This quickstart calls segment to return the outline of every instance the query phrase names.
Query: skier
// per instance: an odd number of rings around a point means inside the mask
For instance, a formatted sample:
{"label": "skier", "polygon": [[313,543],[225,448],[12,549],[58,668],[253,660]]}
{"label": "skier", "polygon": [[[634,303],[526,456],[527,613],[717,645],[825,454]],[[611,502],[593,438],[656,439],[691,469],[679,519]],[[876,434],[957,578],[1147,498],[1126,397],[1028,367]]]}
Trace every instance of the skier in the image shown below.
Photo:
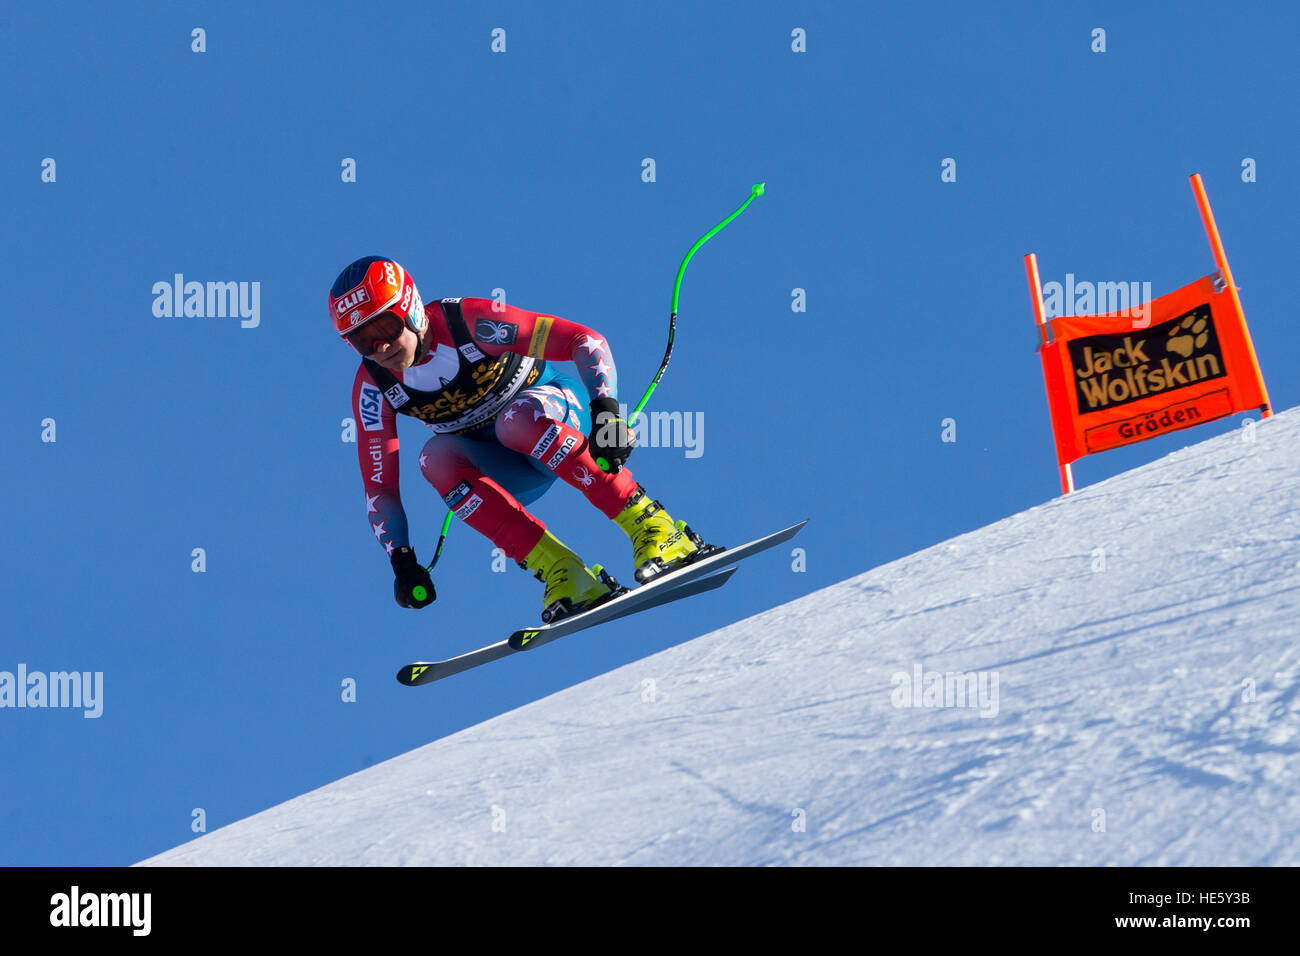
{"label": "skier", "polygon": [[[396,602],[405,608],[423,608],[436,599],[430,576],[410,546],[406,517],[400,499],[396,413],[417,417],[435,431],[418,456],[421,471],[455,515],[544,583],[543,611],[559,616],[589,607],[612,593],[604,575],[598,576],[523,506],[537,500],[559,476],[626,532],[632,543],[636,579],[641,582],[688,561],[703,543],[668,515],[623,466],[637,441],[618,414],[616,369],[606,339],[576,322],[479,298],[449,298],[424,306],[411,276],[392,259],[368,255],[344,268],[330,289],[329,310],[337,332],[362,356],[351,395],[359,430],[358,453],[372,532],[391,558]],[[582,386],[549,363],[568,360],[576,364]],[[608,473],[597,465],[598,456],[610,463]],[[585,388],[588,402],[579,401],[578,388]],[[415,598],[417,585],[426,589],[424,598]]]}

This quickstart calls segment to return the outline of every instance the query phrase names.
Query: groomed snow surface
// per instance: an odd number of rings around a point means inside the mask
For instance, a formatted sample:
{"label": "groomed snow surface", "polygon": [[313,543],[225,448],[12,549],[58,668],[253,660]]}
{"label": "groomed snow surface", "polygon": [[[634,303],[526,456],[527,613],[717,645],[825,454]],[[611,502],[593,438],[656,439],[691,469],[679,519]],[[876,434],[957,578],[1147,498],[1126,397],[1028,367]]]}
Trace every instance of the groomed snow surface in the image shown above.
{"label": "groomed snow surface", "polygon": [[[143,862],[164,865],[898,864],[1295,865],[1300,862],[1300,669],[1296,646],[1300,623],[1300,408],[1208,441],[657,654],[328,785]],[[765,569],[753,566],[729,586],[750,586]]]}

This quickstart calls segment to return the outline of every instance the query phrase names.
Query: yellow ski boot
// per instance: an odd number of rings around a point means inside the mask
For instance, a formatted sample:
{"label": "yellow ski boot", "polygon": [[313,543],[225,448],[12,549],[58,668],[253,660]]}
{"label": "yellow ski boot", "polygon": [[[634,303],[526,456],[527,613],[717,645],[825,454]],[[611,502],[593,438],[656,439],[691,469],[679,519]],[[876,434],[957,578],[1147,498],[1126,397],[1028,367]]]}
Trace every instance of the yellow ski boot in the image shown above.
{"label": "yellow ski boot", "polygon": [[588,569],[577,555],[546,530],[539,542],[519,564],[545,584],[542,620],[548,623],[596,605],[616,592],[619,586],[598,564]]}
{"label": "yellow ski boot", "polygon": [[642,584],[669,570],[682,565],[698,556],[705,543],[682,521],[674,522],[657,500],[650,499],[642,486],[638,485],[636,492],[614,520],[632,541],[634,550],[635,579]]}

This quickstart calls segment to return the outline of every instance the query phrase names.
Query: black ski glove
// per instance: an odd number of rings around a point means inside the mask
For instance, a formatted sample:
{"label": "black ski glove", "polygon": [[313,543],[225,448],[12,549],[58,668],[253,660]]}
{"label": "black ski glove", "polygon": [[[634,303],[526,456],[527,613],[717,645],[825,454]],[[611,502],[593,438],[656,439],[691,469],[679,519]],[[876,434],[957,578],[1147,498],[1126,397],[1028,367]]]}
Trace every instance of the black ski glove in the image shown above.
{"label": "black ski glove", "polygon": [[[405,608],[419,609],[427,606],[436,600],[436,593],[427,569],[419,563],[413,550],[408,546],[393,549],[390,559],[395,576],[394,593],[397,604]],[[422,598],[415,596],[420,593],[424,593]]]}
{"label": "black ski glove", "polygon": [[619,403],[611,397],[597,397],[590,402],[592,433],[589,437],[589,447],[593,458],[607,460],[609,473],[618,473],[637,444],[636,434],[619,415]]}

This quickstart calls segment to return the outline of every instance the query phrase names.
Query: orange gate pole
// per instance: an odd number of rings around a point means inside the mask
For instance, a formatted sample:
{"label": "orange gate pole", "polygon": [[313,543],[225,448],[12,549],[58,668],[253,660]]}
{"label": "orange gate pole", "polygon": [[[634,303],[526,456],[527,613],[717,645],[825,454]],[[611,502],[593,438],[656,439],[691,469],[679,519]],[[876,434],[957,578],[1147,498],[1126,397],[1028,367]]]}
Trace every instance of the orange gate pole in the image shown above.
{"label": "orange gate pole", "polygon": [[[1032,299],[1035,320],[1037,324],[1040,338],[1039,350],[1041,355],[1043,350],[1049,342],[1040,278],[1035,254],[1031,253],[1025,256],[1025,266]],[[1059,463],[1059,447],[1058,450],[1058,466],[1063,494],[1074,492],[1074,483],[1070,463]],[[1052,396],[1049,381],[1045,373],[1045,383],[1048,393],[1049,415],[1052,405]],[[1046,356],[1043,360],[1046,367]],[[1054,447],[1056,441],[1054,432]]]}
{"label": "orange gate pole", "polygon": [[[1225,282],[1239,316],[1244,315],[1237,292],[1237,288],[1227,261],[1226,254],[1208,199],[1201,176],[1194,173],[1189,179],[1195,195],[1201,219],[1219,272]],[[1272,417],[1272,412],[1252,341],[1247,330],[1245,337],[1245,346],[1248,359],[1255,377],[1263,391],[1264,403],[1260,408],[1262,418]]]}

